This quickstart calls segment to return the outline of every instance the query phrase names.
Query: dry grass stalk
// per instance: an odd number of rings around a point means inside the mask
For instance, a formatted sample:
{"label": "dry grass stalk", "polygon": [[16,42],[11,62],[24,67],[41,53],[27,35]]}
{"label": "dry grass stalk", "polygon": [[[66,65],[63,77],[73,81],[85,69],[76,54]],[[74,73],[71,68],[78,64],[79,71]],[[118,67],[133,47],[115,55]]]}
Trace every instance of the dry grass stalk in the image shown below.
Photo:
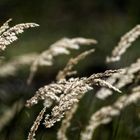
{"label": "dry grass stalk", "polygon": [[[53,83],[43,87],[44,88],[40,88],[33,97],[29,100],[27,102],[26,106],[30,107],[31,106],[38,103],[39,100],[44,100],[44,106],[49,107],[53,104],[54,100],[56,103],[56,104],[53,108],[51,112],[51,113],[46,115],[44,125],[45,123],[46,128],[49,128],[53,126],[56,122],[61,120],[65,115],[67,111],[68,111],[72,108],[74,104],[76,104],[87,91],[91,90],[94,85],[104,86],[114,89],[112,90],[116,90],[116,88],[111,86],[107,82],[103,82],[105,81],[100,79],[101,78],[107,77],[112,75],[113,73],[120,72],[120,70],[109,70],[102,73],[100,73],[94,74],[87,78],[85,77],[78,79],[80,78],[72,78],[67,81],[65,79],[61,80],[56,83]],[[32,134],[33,135],[35,135],[36,134]],[[30,135],[31,135],[31,133],[29,134]]]}
{"label": "dry grass stalk", "polygon": [[1,68],[0,73],[0,77],[6,77],[11,75],[15,75],[19,68],[20,70],[21,66],[26,65],[30,65],[34,60],[37,56],[37,54],[35,53],[29,53],[31,54],[27,54],[19,56],[14,57],[13,59],[8,62],[4,63],[6,62],[1,62],[0,66]]}
{"label": "dry grass stalk", "polygon": [[56,77],[57,80],[64,79],[68,76],[74,75],[72,74],[77,72],[76,71],[72,71],[73,67],[77,64],[78,64],[79,61],[83,59],[88,55],[94,52],[94,49],[90,49],[92,50],[86,51],[84,52],[74,58],[71,58],[68,62],[65,67],[62,71],[59,71],[58,75]]}
{"label": "dry grass stalk", "polygon": [[0,34],[1,32],[0,37],[0,50],[5,50],[6,46],[10,44],[18,39],[17,35],[23,33],[25,29],[32,28],[30,27],[35,27],[39,26],[38,24],[34,23],[26,23],[18,24],[10,28],[8,24],[11,20],[10,18],[6,23],[4,23],[0,29]]}
{"label": "dry grass stalk", "polygon": [[53,61],[54,57],[55,57],[62,54],[68,54],[66,55],[70,54],[70,49],[79,49],[80,45],[85,45],[96,44],[97,42],[96,40],[92,39],[80,38],[80,37],[78,38],[74,38],[70,39],[68,38],[64,38],[59,40],[55,43],[50,46],[49,49],[41,53],[38,57],[33,63],[30,69],[30,74],[28,80],[27,79],[28,84],[30,84],[39,66],[49,66],[53,65]]}
{"label": "dry grass stalk", "polygon": [[[74,66],[81,60],[94,51],[94,48],[81,54],[74,58],[70,59],[66,66],[63,70],[58,73],[56,82],[50,84],[43,87],[39,89],[33,97],[27,101],[26,106],[30,107],[36,104],[41,100],[43,101],[44,107],[39,114],[34,122],[33,126],[32,126],[28,136],[28,140],[35,140],[35,134],[45,113],[44,124],[46,128],[52,127],[56,122],[60,121],[64,118],[62,122],[61,126],[57,134],[58,140],[67,140],[66,132],[70,124],[72,118],[78,107],[78,103],[85,93],[93,89],[93,86],[96,85],[102,87],[107,87],[102,89],[95,95],[99,98],[104,99],[113,93],[110,89],[121,93],[120,89],[133,82],[136,77],[135,85],[139,85],[140,75],[139,77],[140,69],[140,59],[137,60],[137,62],[124,69],[120,70],[108,70],[103,73],[94,74],[88,77],[76,78],[71,78],[66,81],[66,77],[71,75],[76,72],[72,70]],[[33,77],[39,66],[46,65],[44,66],[49,66],[53,65],[53,61],[56,56],[63,54],[70,54],[70,49],[79,49],[80,45],[86,45],[95,44],[98,42],[93,39],[88,39],[79,37],[70,39],[68,38],[64,38],[51,45],[49,49],[43,52],[38,56],[33,54],[17,57],[5,64],[0,62],[1,67],[0,76],[6,76],[15,74],[21,65],[28,65],[32,63],[30,70],[30,74],[28,79],[28,83],[32,82]],[[91,140],[95,130],[99,125],[108,123],[116,116],[120,115],[121,111],[127,106],[140,100],[140,86],[136,86],[132,90],[131,94],[122,96],[117,99],[116,102],[111,105],[103,107],[95,112],[91,117],[88,125],[85,130],[81,134],[81,140]],[[0,28],[0,51],[4,50],[7,46],[19,38],[16,36],[21,33],[26,29],[32,27],[36,27],[40,25],[33,23],[24,23],[9,27],[9,22],[13,19],[8,19]],[[120,41],[113,51],[111,57],[107,57],[107,62],[111,62],[118,61],[125,52],[131,45],[140,35],[140,25],[138,25],[122,37]],[[17,111],[17,103],[15,103],[10,110],[8,109],[3,115],[0,119],[0,130],[13,118]],[[52,107],[51,112],[45,114],[47,108]],[[23,103],[19,105],[20,109],[23,107]],[[110,77],[106,81],[102,79],[108,78],[106,77]]]}
{"label": "dry grass stalk", "polygon": [[121,37],[120,41],[117,46],[116,46],[112,52],[112,56],[111,57],[107,57],[106,61],[108,62],[112,62],[119,61],[121,57],[132,44],[139,36],[140,34],[140,25],[135,26],[132,30],[131,30],[123,36]]}
{"label": "dry grass stalk", "polygon": [[[57,137],[58,140],[67,140],[68,139],[66,135],[66,132],[69,126],[70,126],[70,122],[73,116],[77,109],[78,105],[78,103],[75,103],[71,109],[67,111],[65,117],[62,122],[61,125],[60,129],[58,130]],[[102,86],[106,85],[107,86],[108,84],[108,87],[113,89],[119,92],[121,92],[119,90],[114,87],[111,87],[113,86],[104,81],[100,79],[96,79],[93,81],[97,84],[95,85],[98,85],[98,81],[100,86],[102,85]],[[79,94],[79,101],[83,96],[84,95]],[[97,77],[100,75],[101,77],[101,74],[97,74],[99,75],[97,76],[98,75],[94,76]]]}
{"label": "dry grass stalk", "polygon": [[46,110],[46,107],[44,107],[39,114],[34,122],[33,126],[31,128],[30,132],[28,136],[28,140],[35,140],[34,137],[35,137],[35,133],[37,130],[39,126],[44,114]]}
{"label": "dry grass stalk", "polygon": [[67,130],[71,124],[71,119],[72,119],[74,114],[76,113],[78,106],[77,102],[76,104],[74,104],[70,110],[66,112],[65,117],[62,121],[61,125],[57,133],[57,139],[60,140],[68,140],[67,136],[66,135]]}
{"label": "dry grass stalk", "polygon": [[[77,81],[77,77],[74,81],[73,78],[72,78],[67,81],[64,79],[61,80],[55,83],[50,84],[40,88],[36,93],[31,99],[27,100],[26,106],[29,107],[30,107],[38,103],[39,100],[49,100],[45,102],[48,103],[48,107],[50,107],[49,104],[50,104],[50,100],[52,100],[57,102],[60,100],[56,97],[62,94],[64,90],[68,89],[69,86],[70,88],[71,83],[75,83]],[[118,73],[122,70],[108,70],[103,73],[100,73],[94,74],[87,78],[85,77],[79,79],[79,81],[84,81],[88,83],[86,84],[90,84],[93,83],[95,85],[99,85],[101,81],[101,86],[102,85],[104,80],[100,81],[97,79],[99,79],[103,78],[108,77],[115,73]],[[105,86],[110,87],[108,88],[112,88],[109,83],[105,82],[104,85]],[[118,91],[118,89],[115,89],[115,87],[113,87],[113,91],[114,90]],[[87,80],[84,80],[85,79]]]}
{"label": "dry grass stalk", "polygon": [[92,140],[92,137],[96,128],[101,125],[104,124],[106,124],[110,122],[113,118],[114,117],[120,115],[121,111],[122,110],[127,106],[133,103],[137,103],[140,99],[140,86],[136,86],[138,87],[133,88],[132,93],[128,95],[124,95],[118,98],[116,102],[111,105],[103,107],[100,109],[96,111],[98,112],[93,113],[90,119],[88,124],[85,129],[81,134],[81,140]]}
{"label": "dry grass stalk", "polygon": [[[137,59],[137,61],[129,66],[123,69],[121,73],[112,75],[112,76],[107,79],[106,81],[115,87],[119,89],[123,88],[124,87],[128,84],[132,83],[135,78],[135,74],[139,72],[140,72],[140,59]],[[105,99],[109,96],[113,94],[114,93],[110,90],[105,88],[101,88],[96,94],[96,97],[100,99]]]}
{"label": "dry grass stalk", "polygon": [[76,80],[75,78],[74,83],[72,83],[70,84],[70,88],[66,89],[63,94],[60,95],[60,99],[58,105],[54,106],[51,112],[51,114],[48,114],[46,115],[44,125],[45,123],[46,128],[49,128],[53,126],[56,122],[61,121],[61,120],[65,115],[66,112],[71,109],[72,106],[79,101],[79,94],[83,95],[83,94],[92,89],[92,87],[91,87],[87,84],[86,84],[82,81],[78,79]]}
{"label": "dry grass stalk", "polygon": [[[66,79],[66,76],[68,76],[74,72],[72,70],[74,66],[75,65],[81,60],[85,58],[85,57],[95,51],[93,50],[95,49],[90,49],[92,50],[86,51],[84,52],[77,56],[78,57],[72,58],[70,59],[63,70],[59,72],[57,76],[57,80],[64,79]],[[78,103],[75,103],[72,108],[68,111],[66,113],[65,117],[62,121],[60,129],[58,130],[57,137],[58,140],[66,140],[68,139],[66,135],[67,130],[69,127],[71,123],[72,122],[70,122],[73,117],[73,116],[77,110],[78,106]],[[80,97],[78,98],[80,98],[84,97],[82,96]]]}

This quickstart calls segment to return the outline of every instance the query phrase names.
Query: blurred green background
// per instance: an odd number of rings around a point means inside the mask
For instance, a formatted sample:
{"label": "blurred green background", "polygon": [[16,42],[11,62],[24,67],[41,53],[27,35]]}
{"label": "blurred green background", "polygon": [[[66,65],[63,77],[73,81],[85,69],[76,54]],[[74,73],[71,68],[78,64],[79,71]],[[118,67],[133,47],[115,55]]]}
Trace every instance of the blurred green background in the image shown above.
{"label": "blurred green background", "polygon": [[[14,42],[6,51],[1,54],[7,60],[8,60],[15,56],[32,52],[37,52],[39,53],[46,49],[53,43],[63,37],[70,37],[68,38],[78,37],[93,38],[98,40],[98,44],[94,46],[84,46],[78,51],[72,51],[72,55],[74,56],[84,50],[94,47],[96,48],[96,52],[89,56],[76,67],[79,72],[78,76],[84,76],[92,74],[94,72],[100,72],[112,68],[118,68],[127,66],[133,62],[139,57],[140,51],[140,43],[139,38],[133,45],[133,47],[129,48],[126,54],[124,54],[121,61],[114,64],[105,65],[105,57],[111,54],[111,51],[117,43],[122,35],[128,31],[140,22],[140,0],[0,0],[0,24],[2,25],[7,19],[12,18],[13,20],[10,24],[11,26],[19,23],[30,22],[35,22],[41,25],[40,27],[28,30],[19,37],[18,41]],[[0,88],[1,86],[0,95],[0,114],[2,115],[5,109],[9,108],[14,102],[20,99],[25,100],[35,93],[36,89],[43,85],[52,81],[55,77],[59,69],[62,69],[66,62],[71,56],[60,56],[55,62],[54,66],[50,68],[42,68],[35,77],[32,85],[28,86],[26,84],[26,80],[29,74],[29,67],[19,71],[16,76],[0,79]],[[131,106],[129,109],[124,111],[121,116],[117,117],[108,125],[99,127],[94,137],[95,140],[140,140],[140,122],[136,116],[137,115],[131,116],[132,113],[136,114],[138,107]],[[26,139],[30,128],[35,118],[42,106],[38,105],[30,109],[23,108],[3,129],[0,133],[0,140],[24,140]],[[83,129],[89,118],[92,112],[104,105],[109,104],[117,98],[114,97],[109,101],[102,102],[95,99],[93,93],[89,93],[81,102],[81,109],[79,109],[73,120],[73,124],[69,130],[70,139],[78,140],[79,136],[79,132]],[[44,128],[45,127],[41,125],[37,136],[39,140],[56,140],[56,131],[60,124],[58,123],[56,126],[49,130]],[[87,114],[83,113],[83,110],[88,108],[88,106],[91,106]]]}
{"label": "blurred green background", "polygon": [[[105,0],[107,1],[101,0],[73,0],[69,1],[63,0],[29,0],[1,0],[0,5],[0,22],[1,24],[9,18],[13,18],[13,22],[11,24],[15,24],[25,22],[35,22],[41,25],[38,29],[30,29],[33,31],[27,31],[17,42],[12,45],[15,46],[19,46],[15,49],[12,48],[6,52],[8,56],[12,56],[18,54],[36,51],[40,52],[45,49],[51,44],[57,40],[63,37],[75,37],[80,36],[90,38],[94,38],[98,40],[97,53],[96,51],[95,57],[99,57],[98,58],[99,63],[104,60],[101,57],[100,59],[98,54],[102,54],[99,56],[105,57],[112,50],[119,40],[119,38],[137,24],[139,23],[139,19],[140,11],[139,7],[140,3],[138,0]],[[128,50],[129,59],[125,54],[122,61],[124,65],[129,62],[134,60],[138,55],[138,51],[139,47],[134,47]],[[135,43],[134,46],[138,46],[140,44]]]}

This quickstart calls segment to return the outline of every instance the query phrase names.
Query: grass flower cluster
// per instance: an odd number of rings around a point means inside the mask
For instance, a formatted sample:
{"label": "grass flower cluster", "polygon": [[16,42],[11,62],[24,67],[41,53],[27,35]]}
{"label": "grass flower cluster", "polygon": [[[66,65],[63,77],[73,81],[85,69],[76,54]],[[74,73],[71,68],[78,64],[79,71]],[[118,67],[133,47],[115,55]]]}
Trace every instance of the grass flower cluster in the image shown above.
{"label": "grass flower cluster", "polygon": [[[89,76],[82,77],[78,77],[77,74],[78,72],[74,68],[78,63],[92,53],[95,53],[95,48],[84,51],[75,57],[70,58],[65,67],[59,71],[54,80],[50,83],[43,86],[39,88],[31,98],[26,101],[25,106],[31,109],[32,106],[36,105],[41,101],[43,105],[42,109],[34,121],[32,126],[29,132],[27,140],[36,140],[36,132],[43,119],[43,123],[46,128],[52,128],[56,123],[60,121],[61,123],[60,127],[57,133],[57,140],[68,140],[67,132],[71,124],[72,119],[74,115],[79,107],[79,102],[89,91],[93,92],[93,93],[98,100],[104,101],[108,100],[111,95],[119,93],[120,96],[114,102],[109,105],[102,106],[97,110],[91,114],[89,120],[80,133],[79,140],[92,140],[95,130],[101,125],[107,124],[111,122],[113,118],[120,115],[122,110],[126,110],[124,109],[131,104],[137,104],[140,99],[140,58],[129,66],[123,68],[112,70],[107,70],[101,73],[94,73]],[[63,38],[59,40],[53,44],[46,50],[45,50],[40,54],[33,53],[13,58],[13,59],[6,63],[2,62],[0,64],[1,66],[0,77],[7,77],[11,75],[15,75],[19,68],[24,65],[30,65],[30,73],[27,82],[29,87],[32,84],[33,78],[41,66],[53,66],[55,58],[63,54],[67,55],[71,55],[71,50],[78,50],[83,45],[94,45],[98,43],[95,39],[91,39],[80,37],[75,38]],[[40,26],[35,23],[26,23],[18,24],[12,27],[9,27],[9,23],[11,20],[11,18],[0,27],[0,50],[4,51],[7,46],[14,42],[14,41],[18,39],[17,35],[23,33],[24,29]],[[111,56],[106,58],[106,63],[114,63],[120,60],[122,56],[132,44],[140,35],[140,25],[138,25],[123,36],[118,44],[114,49]],[[15,106],[19,103],[15,103],[12,108],[2,115],[0,119],[1,127],[0,125],[0,130],[14,117],[15,113]],[[20,101],[20,109],[24,108],[24,103]],[[98,91],[93,89],[98,85]],[[124,87],[127,92],[128,93],[124,92]],[[10,111],[10,114],[7,118],[7,115]]]}

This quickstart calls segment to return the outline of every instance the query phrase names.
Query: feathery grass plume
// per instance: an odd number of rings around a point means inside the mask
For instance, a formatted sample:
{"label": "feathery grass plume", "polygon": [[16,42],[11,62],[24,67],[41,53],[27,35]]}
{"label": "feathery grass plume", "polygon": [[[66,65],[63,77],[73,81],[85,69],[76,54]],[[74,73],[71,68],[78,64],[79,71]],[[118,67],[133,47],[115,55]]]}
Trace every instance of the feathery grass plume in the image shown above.
{"label": "feathery grass plume", "polygon": [[[81,79],[83,80],[76,79],[74,80],[75,82],[69,86],[71,87],[67,89],[64,92],[64,94],[61,94],[60,97],[58,105],[55,106],[52,110],[51,115],[47,114],[45,119],[45,123],[44,123],[47,129],[48,128],[49,128],[53,126],[56,122],[61,120],[64,116],[67,111],[71,109],[71,108],[75,103],[79,102],[80,97],[85,93],[93,88],[91,86],[92,84],[85,78]],[[99,85],[97,84],[101,85],[98,82],[96,84],[96,80],[93,80],[93,85]],[[108,87],[108,85],[104,85],[106,84],[103,85]],[[102,82],[101,84],[102,87]]]}
{"label": "feathery grass plume", "polygon": [[[64,70],[61,71],[61,72],[59,72],[58,76],[57,76],[57,79],[59,81],[60,79],[65,79],[65,77],[68,75],[69,72],[71,71],[74,65],[76,65],[81,59],[84,59],[87,55],[91,54],[92,52],[94,52],[94,49],[91,49],[92,50],[86,51],[77,56],[77,57],[73,58],[70,59],[70,61],[67,63],[66,67],[64,68]],[[66,131],[66,129],[65,129],[66,127],[69,127],[70,124],[70,122],[67,121],[71,120],[72,117],[73,116],[71,112],[73,110],[73,114],[76,111],[76,108],[78,107],[78,104],[76,104],[72,107],[72,109],[66,113],[66,116],[68,116],[68,117],[66,117],[66,121],[65,121],[65,118],[62,123],[63,123],[63,127],[62,126],[63,130],[62,130],[63,131],[63,134],[65,134],[64,131]],[[62,134],[59,135],[60,137],[62,137]],[[33,136],[33,134],[30,134],[31,136]],[[36,133],[32,131],[31,132]],[[65,121],[65,123],[63,123]],[[62,138],[60,138],[62,140]],[[31,127],[34,128],[34,127]],[[47,102],[48,103],[48,101]],[[46,104],[46,103],[45,104]],[[47,105],[48,106],[48,105]],[[40,117],[39,117],[40,118]],[[36,122],[36,121],[35,121]],[[65,128],[64,127],[65,127]],[[60,132],[61,133],[61,132]]]}
{"label": "feathery grass plume", "polygon": [[[119,89],[120,89],[127,85],[128,84],[132,83],[135,78],[135,74],[139,72],[140,72],[140,59],[136,59],[138,60],[134,63],[133,63],[129,66],[123,69],[121,73],[118,73],[114,74],[106,80],[109,83],[115,87]],[[101,88],[96,94],[96,97],[100,99],[105,99],[109,96],[110,96],[114,93],[110,90],[105,88]]]}
{"label": "feathery grass plume", "polygon": [[[84,94],[85,93],[90,90],[91,90],[93,85],[104,86],[109,87],[107,88],[112,88],[112,86],[103,80],[100,79],[100,80],[95,77],[106,77],[108,75],[112,74],[112,72],[114,73],[114,71],[111,70],[110,72],[110,70],[100,74],[102,73],[96,74],[94,74],[87,78],[85,77],[80,79],[78,78],[75,79],[71,78],[70,81],[72,82],[69,86],[68,84],[68,88],[65,89],[63,94],[60,95],[59,101],[58,105],[57,105],[53,108],[51,114],[49,115],[48,113],[46,116],[45,121],[44,125],[45,123],[46,128],[49,128],[53,126],[56,122],[61,120],[64,116],[67,111],[70,110],[73,105],[73,104],[77,103]],[[116,90],[115,86],[113,89],[113,90],[115,89]],[[118,88],[117,91],[119,91]]]}
{"label": "feathery grass plume", "polygon": [[[63,70],[58,73],[56,77],[58,77],[55,79],[59,80],[62,79],[66,79],[66,76],[69,76],[75,72],[73,71],[72,70],[74,66],[75,65],[81,60],[83,59],[88,55],[94,52],[94,49],[90,49],[92,50],[86,51],[80,54],[74,58],[71,58],[66,65]],[[70,126],[70,122],[72,118],[78,107],[78,103],[75,103],[71,109],[67,111],[65,117],[62,121],[61,126],[58,131],[57,135],[57,139],[60,140],[67,140],[66,132],[69,126]],[[82,95],[80,98],[79,96],[79,99],[83,97]]]}
{"label": "feathery grass plume", "polygon": [[31,107],[36,104],[37,104],[39,100],[44,100],[44,105],[48,107],[49,108],[52,104],[55,100],[55,102],[59,102],[59,97],[60,95],[65,89],[66,88],[65,85],[68,85],[69,82],[66,82],[65,80],[61,80],[56,83],[52,83],[48,85],[46,85],[43,87],[42,87],[36,91],[36,93],[31,99],[27,100],[26,105],[26,107]]}
{"label": "feathery grass plume", "polygon": [[[93,89],[92,86],[97,85],[101,86],[105,86],[116,90],[116,88],[111,86],[107,82],[103,82],[105,81],[100,79],[101,78],[107,77],[112,75],[113,73],[120,72],[120,70],[108,70],[103,73],[99,73],[91,75],[90,77],[76,78],[70,78],[68,81],[64,79],[59,81],[55,83],[50,84],[39,89],[33,97],[29,100],[28,100],[26,105],[27,107],[31,107],[32,105],[37,104],[39,100],[43,100],[44,101],[44,105],[47,109],[49,107],[54,103],[52,102],[56,102],[55,106],[52,109],[51,113],[46,115],[44,125],[45,123],[46,128],[50,128],[51,127],[57,122],[61,120],[64,116],[66,112],[70,110],[75,103],[79,102],[80,98],[88,91]],[[31,137],[31,139],[35,134],[31,133],[28,135],[32,135],[30,134],[34,135],[29,137]]]}
{"label": "feathery grass plume", "polygon": [[[55,82],[57,83],[52,83],[48,85],[46,85],[43,87],[41,87],[31,99],[27,100],[26,105],[28,107],[30,107],[38,103],[39,100],[45,100],[45,104],[48,105],[49,108],[51,103],[51,99],[53,101],[59,102],[59,97],[57,96],[60,96],[63,92],[64,91],[70,87],[71,83],[73,83],[77,81],[77,79],[76,77],[74,82],[74,80],[71,80],[74,78],[70,78],[68,81],[64,79],[60,79],[62,80]],[[86,84],[90,84],[93,83],[95,85],[99,85],[100,83],[100,81],[96,79],[100,79],[103,78],[108,77],[115,73],[118,73],[122,70],[107,70],[103,73],[92,74],[90,77],[87,78],[85,77],[78,80],[83,81],[89,82]],[[106,82],[103,84],[107,87],[112,88],[109,83]],[[119,90],[114,88],[116,87],[113,87],[113,91],[115,89],[117,91]],[[101,86],[102,84],[104,80],[102,80],[101,82]],[[85,80],[82,79],[87,79]]]}
{"label": "feathery grass plume", "polygon": [[38,57],[39,58],[36,58],[32,65],[31,64],[29,79],[28,77],[27,83],[30,84],[39,66],[49,66],[53,65],[53,61],[54,57],[62,54],[68,54],[66,55],[70,54],[70,49],[79,49],[80,45],[85,45],[96,44],[97,42],[97,41],[93,39],[89,39],[79,37],[77,38],[68,39],[70,38],[63,38],[59,40],[50,46],[48,50],[43,51]]}
{"label": "feathery grass plume", "polygon": [[1,34],[5,31],[6,31],[7,28],[8,30],[9,26],[9,22],[13,20],[11,19],[7,20],[0,28],[0,34]]}
{"label": "feathery grass plume", "polygon": [[6,46],[10,44],[18,39],[17,35],[23,33],[25,29],[32,28],[30,27],[35,27],[39,26],[38,24],[34,23],[26,23],[18,24],[10,28],[8,24],[11,20],[10,18],[6,23],[4,23],[0,29],[0,49],[1,51],[5,50]]}
{"label": "feathery grass plume", "polygon": [[31,54],[26,54],[19,56],[15,56],[17,57],[11,58],[13,59],[7,62],[3,62],[3,60],[0,64],[0,68],[1,66],[0,71],[0,77],[6,77],[11,75],[15,75],[19,68],[20,70],[21,66],[26,65],[30,65],[34,60],[37,56],[37,54],[35,53],[29,53]]}
{"label": "feathery grass plume", "polygon": [[107,57],[106,62],[112,62],[119,61],[121,57],[132,44],[139,36],[140,34],[140,25],[138,25],[136,26],[128,32],[123,36],[121,37],[120,41],[117,46],[116,46],[112,52],[112,56],[111,57]]}
{"label": "feathery grass plume", "polygon": [[[58,140],[66,140],[68,139],[66,135],[67,128],[70,126],[70,120],[72,119],[73,115],[76,111],[78,106],[78,104],[76,101],[72,106],[70,110],[67,111],[65,117],[62,122],[60,129],[58,130],[57,137]],[[103,80],[99,79],[95,79],[91,80],[91,78],[92,78],[95,76],[91,77],[87,80],[87,84],[90,80],[91,83],[91,81],[96,85],[100,86],[104,86],[114,90],[118,92],[122,92],[121,91],[114,87],[110,84]],[[79,100],[83,97],[84,94],[80,94],[80,92],[78,96]],[[76,88],[75,86],[74,88]]]}
{"label": "feathery grass plume", "polygon": [[78,64],[79,61],[83,59],[88,55],[94,52],[96,50],[92,49],[87,51],[86,51],[82,53],[74,58],[71,58],[68,62],[65,67],[61,72],[60,70],[56,77],[57,80],[64,79],[68,76],[70,76],[78,72],[76,71],[72,71],[72,70],[74,66],[74,65]]}
{"label": "feathery grass plume", "polygon": [[92,87],[88,85],[88,84],[84,82],[85,78],[80,80],[80,79],[76,78],[78,79],[70,79],[71,81],[70,85],[68,85],[68,89],[67,87],[65,91],[64,89],[64,94],[62,94],[60,95],[60,99],[58,105],[55,105],[52,110],[51,113],[46,115],[44,125],[45,123],[46,128],[49,128],[53,126],[56,122],[61,121],[61,120],[64,116],[67,111],[70,110],[73,105],[74,104],[78,102],[79,100],[79,95],[82,94],[83,94],[92,89]]}
{"label": "feathery grass plume", "polygon": [[113,118],[114,117],[120,115],[121,111],[122,110],[129,105],[133,103],[137,103],[140,99],[140,86],[136,86],[132,91],[131,94],[127,95],[124,95],[120,97],[111,105],[103,107],[100,109],[96,111],[98,112],[93,113],[90,119],[88,124],[83,132],[81,132],[81,140],[92,140],[92,137],[96,128],[101,125],[104,124],[106,124],[110,122]]}

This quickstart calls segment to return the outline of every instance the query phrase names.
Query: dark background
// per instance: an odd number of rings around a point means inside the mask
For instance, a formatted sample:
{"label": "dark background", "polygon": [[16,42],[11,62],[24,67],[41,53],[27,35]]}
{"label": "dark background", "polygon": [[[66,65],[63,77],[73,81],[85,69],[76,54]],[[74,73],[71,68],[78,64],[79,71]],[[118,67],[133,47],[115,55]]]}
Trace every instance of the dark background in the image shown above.
{"label": "dark background", "polygon": [[[30,22],[35,22],[41,25],[39,28],[29,30],[19,37],[19,40],[14,43],[4,52],[1,54],[8,60],[14,56],[32,52],[37,52],[39,53],[46,49],[53,43],[63,37],[80,37],[93,38],[98,40],[98,44],[94,46],[89,46],[89,48],[95,47],[96,51],[93,55],[88,56],[86,60],[82,61],[77,67],[80,76],[92,74],[94,72],[100,72],[112,68],[118,68],[127,66],[138,58],[140,51],[140,43],[139,39],[134,43],[132,47],[128,49],[127,53],[123,55],[121,62],[107,65],[105,62],[105,57],[111,54],[111,51],[117,43],[122,35],[128,31],[140,22],[140,0],[0,0],[0,24],[2,25],[7,19],[12,18],[13,20],[10,24],[11,26],[19,23]],[[66,62],[71,56],[61,56],[56,61],[53,67],[49,68],[44,68],[38,72],[34,79],[33,84],[27,87],[26,82],[29,72],[29,68],[21,71],[14,77],[5,78],[0,80],[0,86],[7,94],[0,98],[0,102],[1,108],[8,108],[14,102],[19,99],[23,99],[25,100],[41,86],[53,80],[59,69],[62,69]],[[134,136],[131,132],[135,125],[138,125],[138,121],[133,116],[132,118],[126,114],[132,113],[133,105],[131,108],[131,112],[124,112],[125,115],[119,117],[112,123],[104,127],[103,125],[97,132],[94,139],[103,140],[140,140],[139,130]],[[0,134],[0,140],[25,140],[32,124],[42,105],[29,109],[24,109],[17,114],[12,121],[9,122]],[[74,124],[69,133],[73,140],[78,140],[78,135],[82,128],[81,123],[83,120],[87,120],[91,113],[91,110],[100,107],[95,102],[91,101],[92,94],[88,94],[83,102],[83,109],[91,105],[96,105],[90,109],[88,114],[83,113],[80,118],[75,117]],[[59,125],[49,130],[41,126],[38,135],[38,140],[55,140],[56,131]],[[73,55],[79,54],[80,51],[86,50],[88,46],[84,46],[78,51],[72,51]],[[0,109],[0,113],[2,113],[4,109]],[[128,123],[130,124],[130,128],[127,127]],[[84,102],[88,103],[84,106]],[[83,110],[79,110],[79,112],[83,112]],[[100,134],[102,131],[102,137]]]}
{"label": "dark background", "polygon": [[[98,51],[96,52],[103,55],[110,54],[110,52],[117,43],[119,39],[122,35],[128,31],[137,24],[139,24],[140,8],[139,9],[140,1],[136,0],[132,1],[133,0],[105,0],[107,1],[101,0],[73,0],[69,1],[63,0],[39,0],[41,1],[35,0],[1,0],[0,5],[0,22],[1,24],[9,18],[13,18],[13,22],[11,24],[15,24],[23,22],[35,22],[41,25],[39,28],[32,31],[27,31],[18,42],[17,42],[12,46],[18,46],[16,49],[8,50],[9,55],[11,54],[13,57],[13,54],[36,51],[41,51],[47,48],[50,44],[63,37],[75,37],[79,36],[97,39],[99,43],[97,47]],[[134,59],[133,53],[134,49],[130,49],[128,53],[130,60]],[[127,57],[127,61],[125,55],[122,61],[129,62]],[[134,47],[136,51],[139,47]]]}

